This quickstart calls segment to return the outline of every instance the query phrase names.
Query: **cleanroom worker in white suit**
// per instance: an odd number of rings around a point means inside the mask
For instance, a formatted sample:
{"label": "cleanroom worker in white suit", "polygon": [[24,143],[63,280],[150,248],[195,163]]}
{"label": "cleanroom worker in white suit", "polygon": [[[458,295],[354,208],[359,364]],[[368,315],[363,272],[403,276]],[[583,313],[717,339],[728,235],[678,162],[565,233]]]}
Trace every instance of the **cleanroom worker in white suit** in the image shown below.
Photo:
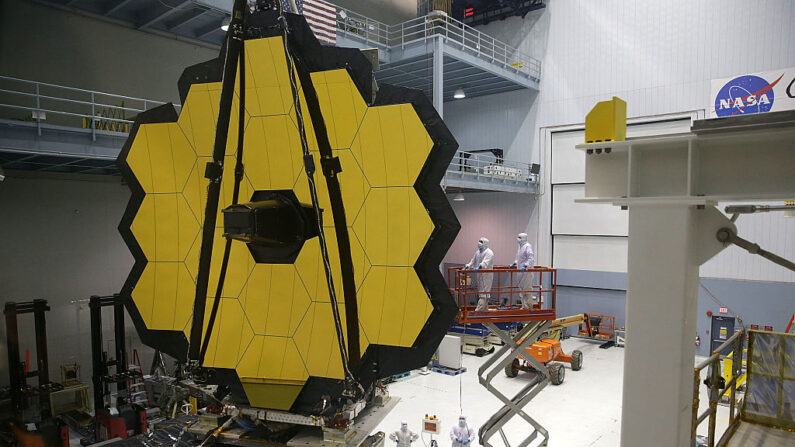
{"label": "cleanroom worker in white suit", "polygon": [[396,442],[397,447],[410,447],[411,443],[415,441],[419,438],[419,435],[408,429],[408,425],[406,420],[401,421],[401,428],[391,433],[389,437],[391,440]]}
{"label": "cleanroom worker in white suit", "polygon": [[481,269],[490,270],[493,266],[493,259],[494,255],[491,249],[489,249],[489,240],[482,236],[478,241],[478,249],[474,254],[470,262],[464,266],[464,269],[472,269],[476,273],[474,281],[478,291],[478,303],[476,309],[478,311],[487,311],[488,302],[493,279],[493,273],[477,273]]}
{"label": "cleanroom worker in white suit", "polygon": [[[526,233],[520,233],[517,237],[517,242],[519,246],[514,263],[508,267],[519,268],[521,272],[516,275],[517,284],[520,291],[531,291],[533,280],[533,273],[524,271],[534,267],[534,253],[532,247],[528,242]],[[521,305],[522,309],[527,309],[531,308],[533,304],[537,304],[537,295],[527,292],[520,293]]]}
{"label": "cleanroom worker in white suit", "polygon": [[466,417],[462,415],[459,418],[458,424],[451,427],[450,437],[452,441],[452,447],[461,447],[468,446],[475,438],[476,432],[467,426]]}

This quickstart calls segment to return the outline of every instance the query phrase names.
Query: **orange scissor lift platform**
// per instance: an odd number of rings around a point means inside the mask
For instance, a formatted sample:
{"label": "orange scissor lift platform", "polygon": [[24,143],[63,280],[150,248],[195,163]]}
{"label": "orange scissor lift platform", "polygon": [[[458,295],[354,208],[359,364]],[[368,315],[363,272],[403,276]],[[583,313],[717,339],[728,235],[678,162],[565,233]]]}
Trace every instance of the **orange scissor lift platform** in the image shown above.
{"label": "orange scissor lift platform", "polygon": [[[490,446],[489,440],[498,433],[508,446],[503,426],[517,415],[533,428],[519,445],[527,445],[540,435],[543,439],[542,445],[546,445],[549,436],[547,430],[522,409],[550,382],[550,374],[544,364],[527,353],[527,348],[537,341],[550,326],[556,317],[556,269],[538,266],[524,271],[515,268],[501,267],[476,271],[454,267],[448,269],[448,283],[459,308],[456,320],[460,324],[482,323],[504,342],[503,346],[487,359],[478,370],[479,383],[502,401],[504,405],[479,429],[479,442],[483,445]],[[528,367],[538,371],[519,392],[509,395],[495,387],[493,379],[520,357],[525,358]],[[477,275],[494,274],[493,287],[487,292],[478,292]],[[500,329],[496,323],[521,322],[525,324],[514,337],[508,331]],[[480,295],[488,295],[487,310],[478,310],[476,304]],[[522,273],[532,273],[532,280],[527,288],[520,285]],[[534,298],[534,304],[527,308],[523,308],[521,294]]]}
{"label": "orange scissor lift platform", "polygon": [[[497,267],[475,271],[458,267],[449,267],[448,272],[448,283],[459,308],[456,320],[458,324],[520,322],[554,320],[556,316],[556,281],[557,269],[538,266],[531,269],[526,269],[524,274],[533,273],[531,288],[524,289],[519,286],[521,269],[506,267]],[[493,273],[495,284],[488,293],[490,296],[487,310],[475,310],[480,293],[477,286],[477,275]],[[528,294],[535,298],[536,303],[529,309],[522,309],[521,294]]]}

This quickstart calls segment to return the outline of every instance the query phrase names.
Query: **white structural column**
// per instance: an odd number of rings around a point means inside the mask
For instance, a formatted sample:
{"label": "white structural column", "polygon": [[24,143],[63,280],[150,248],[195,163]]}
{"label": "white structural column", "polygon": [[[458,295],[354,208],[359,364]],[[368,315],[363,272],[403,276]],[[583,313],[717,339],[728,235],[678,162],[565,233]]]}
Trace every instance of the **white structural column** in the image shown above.
{"label": "white structural column", "polygon": [[691,206],[630,205],[629,210],[628,274],[626,318],[626,339],[624,371],[621,441],[622,447],[677,446],[688,446],[692,413],[692,391],[697,309],[698,266],[694,254],[698,213],[706,212]]}
{"label": "white structural column", "polygon": [[699,266],[725,247],[717,238],[719,229],[736,234],[736,226],[714,206],[721,202],[787,200],[795,196],[795,112],[776,112],[756,115],[695,121],[689,133],[578,145],[586,154],[586,198],[577,201],[589,203],[611,203],[629,208],[628,275],[621,441],[621,447],[687,447],[691,445],[694,363]]}
{"label": "white structural column", "polygon": [[433,105],[440,117],[443,118],[443,105],[444,75],[443,71],[444,61],[444,55],[443,44],[441,35],[436,35],[433,40],[433,79],[432,83],[433,93]]}

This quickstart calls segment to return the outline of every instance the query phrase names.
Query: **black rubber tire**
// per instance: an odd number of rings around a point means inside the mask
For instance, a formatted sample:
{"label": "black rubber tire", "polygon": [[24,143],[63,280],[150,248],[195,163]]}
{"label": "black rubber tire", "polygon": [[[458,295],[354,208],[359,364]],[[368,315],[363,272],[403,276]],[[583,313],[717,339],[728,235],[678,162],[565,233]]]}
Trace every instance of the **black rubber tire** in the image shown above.
{"label": "black rubber tire", "polygon": [[477,348],[475,352],[475,355],[478,357],[482,357],[486,354],[486,350],[482,348]]}
{"label": "black rubber tire", "polygon": [[550,376],[551,383],[554,385],[559,385],[564,382],[565,374],[565,369],[561,363],[553,363],[548,366],[548,369]]}
{"label": "black rubber tire", "polygon": [[517,377],[520,367],[520,362],[518,359],[514,359],[511,364],[506,365],[505,370],[506,377],[513,378]]}
{"label": "black rubber tire", "polygon": [[571,355],[572,359],[571,360],[571,369],[574,371],[578,371],[582,368],[583,356],[582,352],[578,350],[574,350]]}

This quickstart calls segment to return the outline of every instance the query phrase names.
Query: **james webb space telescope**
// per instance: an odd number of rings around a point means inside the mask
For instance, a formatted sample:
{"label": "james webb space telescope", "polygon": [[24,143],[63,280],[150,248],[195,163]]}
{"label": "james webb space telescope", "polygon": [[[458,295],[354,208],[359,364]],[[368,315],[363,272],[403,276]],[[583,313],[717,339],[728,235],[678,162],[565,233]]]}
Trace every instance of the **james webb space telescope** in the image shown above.
{"label": "james webb space telescope", "polygon": [[420,91],[386,85],[375,88],[370,64],[360,50],[320,46],[302,16],[281,13],[278,6],[251,7],[237,0],[227,38],[219,58],[187,68],[178,82],[183,105],[179,116],[171,104],[140,113],[118,162],[132,193],[120,230],[136,261],[121,293],[143,342],[185,363],[190,374],[231,391],[223,401],[251,419],[344,428],[372,401],[388,399],[379,380],[427,364],[457,311],[438,266],[458,231],[458,223],[439,185],[458,144]]}

